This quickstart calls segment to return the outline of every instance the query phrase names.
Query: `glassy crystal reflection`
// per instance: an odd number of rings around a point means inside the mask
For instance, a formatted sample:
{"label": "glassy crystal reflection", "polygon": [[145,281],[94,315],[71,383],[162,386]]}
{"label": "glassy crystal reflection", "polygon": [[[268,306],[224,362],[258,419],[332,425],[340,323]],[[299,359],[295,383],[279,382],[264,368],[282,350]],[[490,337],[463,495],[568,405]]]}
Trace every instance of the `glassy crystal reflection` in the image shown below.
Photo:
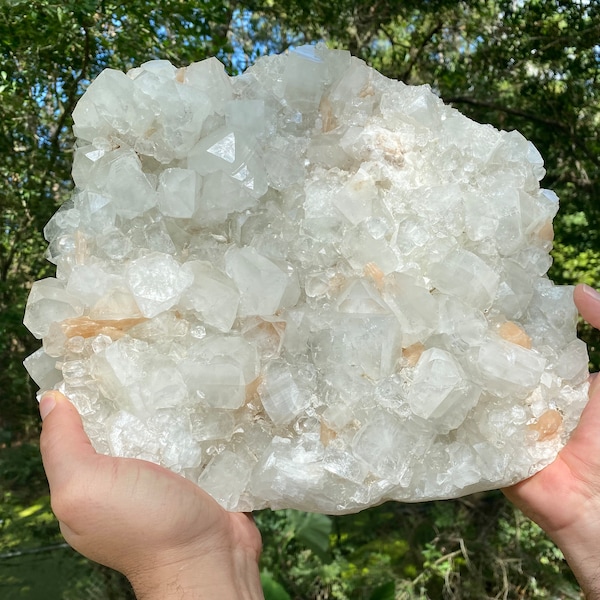
{"label": "glassy crystal reflection", "polygon": [[58,388],[75,402],[98,451],[154,461],[198,483],[230,511],[290,507],[330,513],[352,512],[391,499],[407,501],[450,497],[518,482],[549,463],[568,438],[586,401],[587,348],[576,337],[572,288],[554,286],[546,277],[558,198],[538,185],[545,172],[539,152],[521,135],[474,123],[436,97],[427,86],[412,87],[387,79],[347,53],[319,45],[261,59],[242,76],[229,78],[216,58],[178,69],[164,61],[149,62],[126,74],[106,69],[90,86],[73,113],[76,145],[73,169],[76,190],[43,230],[57,275],[33,284],[24,323],[43,344],[24,364],[41,389]]}

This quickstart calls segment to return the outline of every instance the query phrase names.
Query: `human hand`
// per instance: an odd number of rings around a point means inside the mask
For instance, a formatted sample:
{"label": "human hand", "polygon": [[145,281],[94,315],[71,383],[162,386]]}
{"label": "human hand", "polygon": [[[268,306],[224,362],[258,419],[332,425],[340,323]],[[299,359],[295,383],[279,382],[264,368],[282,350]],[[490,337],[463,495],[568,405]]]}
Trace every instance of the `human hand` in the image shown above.
{"label": "human hand", "polygon": [[141,460],[109,457],[96,453],[83,429],[77,409],[61,394],[54,391],[44,395],[39,406],[43,422],[40,444],[43,461],[50,486],[52,508],[60,523],[62,533],[69,544],[88,558],[122,572],[130,581],[139,600],[193,599],[252,600],[263,598],[258,568],[262,539],[251,517],[243,513],[228,513],[207,494],[191,482],[157,465]]}
{"label": "human hand", "polygon": [[[592,374],[589,395],[589,402],[582,414],[579,424],[566,445],[553,463],[530,478],[503,491],[508,498],[529,517],[543,528],[564,553],[588,600],[600,600],[600,378]],[[579,285],[575,290],[575,302],[583,318],[596,328],[600,328],[600,295],[588,286]]]}

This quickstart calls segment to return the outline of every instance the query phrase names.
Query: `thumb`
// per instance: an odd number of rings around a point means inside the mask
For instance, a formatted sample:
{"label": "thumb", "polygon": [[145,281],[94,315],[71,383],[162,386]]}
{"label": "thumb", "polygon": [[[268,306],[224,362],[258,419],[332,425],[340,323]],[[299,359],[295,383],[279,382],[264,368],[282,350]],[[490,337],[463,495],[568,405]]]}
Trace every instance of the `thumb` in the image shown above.
{"label": "thumb", "polygon": [[39,407],[43,422],[40,440],[40,449],[44,466],[51,490],[55,488],[59,488],[69,480],[78,469],[82,461],[97,454],[84,430],[80,416],[75,407],[69,402],[65,396],[56,391],[44,393]]}
{"label": "thumb", "polygon": [[574,289],[574,297],[575,303],[583,319],[596,328],[600,328],[600,293],[599,293],[588,285],[580,284]]}

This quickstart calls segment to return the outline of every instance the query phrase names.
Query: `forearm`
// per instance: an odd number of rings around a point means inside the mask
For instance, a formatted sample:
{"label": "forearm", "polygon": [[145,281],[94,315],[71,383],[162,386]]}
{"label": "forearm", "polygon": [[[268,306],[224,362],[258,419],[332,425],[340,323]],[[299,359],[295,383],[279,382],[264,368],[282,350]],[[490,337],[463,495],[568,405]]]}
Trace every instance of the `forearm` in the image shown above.
{"label": "forearm", "polygon": [[584,593],[586,600],[600,600],[600,530],[597,536],[590,536],[590,529],[586,531],[574,531],[564,532],[551,536],[562,551]]}
{"label": "forearm", "polygon": [[257,561],[239,552],[235,557],[224,557],[214,556],[207,560],[190,560],[145,571],[139,571],[128,576],[136,595],[137,600],[215,600],[264,600]]}
{"label": "forearm", "polygon": [[575,494],[577,501],[571,493],[575,486],[572,482],[561,486],[561,482],[568,480],[563,470],[559,470],[556,477],[547,477],[543,480],[539,478],[527,480],[509,488],[503,490],[508,499],[528,517],[538,524],[561,550],[583,591],[587,600],[600,600],[600,495],[592,494]]}

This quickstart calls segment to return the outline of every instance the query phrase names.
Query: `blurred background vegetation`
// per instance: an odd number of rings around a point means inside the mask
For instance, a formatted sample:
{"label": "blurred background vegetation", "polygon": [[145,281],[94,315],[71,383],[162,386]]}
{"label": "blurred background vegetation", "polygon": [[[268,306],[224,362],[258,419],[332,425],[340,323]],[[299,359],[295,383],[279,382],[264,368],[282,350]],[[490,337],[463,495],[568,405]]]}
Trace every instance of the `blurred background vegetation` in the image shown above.
{"label": "blurred background vegetation", "polygon": [[[39,428],[34,385],[28,380],[21,361],[39,346],[21,324],[30,283],[52,273],[44,257],[43,226],[69,194],[72,151],[71,112],[89,82],[105,67],[126,69],[150,59],[165,58],[179,66],[217,55],[234,75],[263,54],[284,51],[291,46],[323,40],[333,47],[346,48],[385,74],[410,84],[426,83],[447,102],[478,121],[520,131],[534,142],[546,160],[547,175],[542,184],[558,193],[562,205],[555,223],[554,263],[550,275],[558,283],[600,284],[600,3],[596,0],[328,0],[324,3],[305,0],[131,0],[125,3],[108,0],[0,0],[0,485],[0,597],[4,599],[117,599],[133,597],[125,581],[117,574],[86,561],[64,545],[52,515],[37,446]],[[578,588],[559,551],[538,528],[507,503],[498,491],[452,501],[410,505],[391,503],[350,516],[334,518],[292,511],[262,512],[256,516],[265,543],[262,577],[267,600],[286,599],[394,599],[581,598]],[[592,369],[600,363],[599,335],[582,324],[580,333],[589,344]]]}

